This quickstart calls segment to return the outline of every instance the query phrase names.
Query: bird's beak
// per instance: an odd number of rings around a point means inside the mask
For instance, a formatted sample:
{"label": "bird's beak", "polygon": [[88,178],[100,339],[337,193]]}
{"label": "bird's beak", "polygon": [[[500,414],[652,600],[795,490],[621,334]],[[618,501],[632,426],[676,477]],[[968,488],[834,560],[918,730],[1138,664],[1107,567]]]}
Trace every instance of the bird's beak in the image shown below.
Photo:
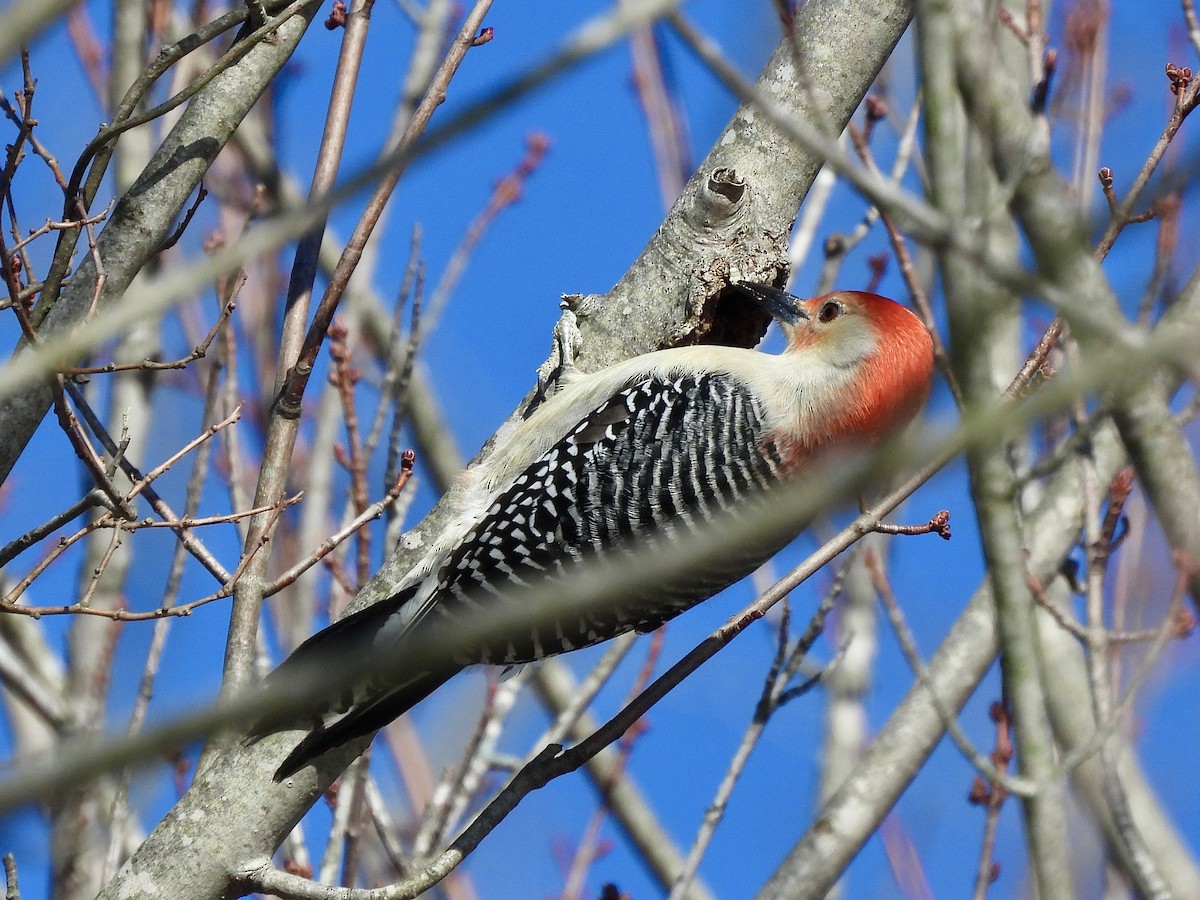
{"label": "bird's beak", "polygon": [[770,285],[744,281],[734,282],[733,286],[762,305],[771,316],[787,326],[795,325],[810,318],[808,314],[803,308],[801,299],[783,290]]}

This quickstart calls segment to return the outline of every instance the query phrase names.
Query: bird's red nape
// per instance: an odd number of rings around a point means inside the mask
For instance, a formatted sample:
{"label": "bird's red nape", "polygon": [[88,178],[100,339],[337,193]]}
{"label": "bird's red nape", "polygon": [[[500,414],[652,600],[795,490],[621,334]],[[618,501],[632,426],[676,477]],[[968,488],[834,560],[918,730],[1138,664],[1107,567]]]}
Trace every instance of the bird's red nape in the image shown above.
{"label": "bird's red nape", "polygon": [[891,300],[864,292],[847,292],[859,299],[877,333],[879,340],[877,353],[866,361],[857,384],[863,414],[859,427],[864,437],[874,442],[910,421],[919,411],[927,399],[930,391],[934,364],[932,340],[925,326],[911,310]]}
{"label": "bird's red nape", "polygon": [[933,370],[933,343],[923,323],[908,308],[877,294],[855,291],[838,291],[802,303],[809,319],[791,331],[787,353],[810,357],[818,372],[822,366],[829,374],[830,387],[813,400],[821,407],[802,432],[775,436],[791,472],[799,472],[814,455],[834,446],[871,446],[910,421],[918,413],[929,394]]}

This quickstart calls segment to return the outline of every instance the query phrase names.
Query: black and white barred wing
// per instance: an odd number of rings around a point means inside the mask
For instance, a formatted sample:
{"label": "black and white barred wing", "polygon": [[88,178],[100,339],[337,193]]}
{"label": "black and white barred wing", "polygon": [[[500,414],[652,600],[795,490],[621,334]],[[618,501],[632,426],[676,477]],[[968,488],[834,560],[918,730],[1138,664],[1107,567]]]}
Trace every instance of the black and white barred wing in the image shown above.
{"label": "black and white barred wing", "polygon": [[[505,638],[479,641],[457,649],[459,664],[525,662],[599,642],[630,630],[648,631],[753,570],[775,547],[761,549],[750,558],[716,560],[677,579],[667,588],[657,584],[634,586],[605,608],[575,609],[570,602],[571,574],[588,561],[644,551],[649,538],[669,546],[684,543],[706,522],[751,500],[776,481],[782,464],[777,449],[764,435],[762,413],[749,390],[726,374],[708,374],[668,380],[653,377],[635,381],[603,403],[532,464],[501,493],[442,568],[427,611],[432,623],[485,621],[488,609],[533,598],[546,609],[530,610],[528,631],[504,628]],[[548,580],[562,591],[544,591]]]}

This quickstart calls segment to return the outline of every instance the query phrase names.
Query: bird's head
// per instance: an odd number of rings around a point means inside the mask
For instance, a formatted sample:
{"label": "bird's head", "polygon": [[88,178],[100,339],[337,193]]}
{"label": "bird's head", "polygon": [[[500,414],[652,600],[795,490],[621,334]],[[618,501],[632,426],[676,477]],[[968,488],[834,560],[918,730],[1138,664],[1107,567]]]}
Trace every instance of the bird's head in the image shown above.
{"label": "bird's head", "polygon": [[913,418],[929,395],[933,370],[933,343],[924,325],[912,311],[889,299],[869,292],[839,291],[805,301],[771,286],[742,282],[738,287],[764,305],[784,330],[788,345],[782,358],[795,366],[806,413],[802,433],[809,452],[831,442],[874,443]]}

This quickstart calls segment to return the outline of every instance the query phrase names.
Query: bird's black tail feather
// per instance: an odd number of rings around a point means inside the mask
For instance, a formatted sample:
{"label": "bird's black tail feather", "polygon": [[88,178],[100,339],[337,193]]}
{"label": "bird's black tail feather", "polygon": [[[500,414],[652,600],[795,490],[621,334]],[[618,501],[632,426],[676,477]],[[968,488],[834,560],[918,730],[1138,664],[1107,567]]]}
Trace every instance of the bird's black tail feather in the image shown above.
{"label": "bird's black tail feather", "polygon": [[424,673],[403,684],[350,708],[345,715],[328,725],[314,730],[301,741],[278,768],[274,776],[277,782],[290,777],[321,754],[356,738],[368,735],[400,716],[443,684],[454,671]]}
{"label": "bird's black tail feather", "polygon": [[[341,619],[306,640],[266,678],[263,690],[302,699],[298,709],[294,702],[279,704],[289,712],[268,711],[248,730],[253,740],[283,728],[310,726],[343,709],[344,715],[310,733],[296,746],[276,772],[276,781],[289,777],[319,755],[347,741],[370,734],[418,703],[455,673],[459,667],[449,666],[432,671],[419,663],[409,626],[398,619],[399,609],[414,597],[418,584]],[[411,668],[403,664],[406,658],[412,662]]]}

